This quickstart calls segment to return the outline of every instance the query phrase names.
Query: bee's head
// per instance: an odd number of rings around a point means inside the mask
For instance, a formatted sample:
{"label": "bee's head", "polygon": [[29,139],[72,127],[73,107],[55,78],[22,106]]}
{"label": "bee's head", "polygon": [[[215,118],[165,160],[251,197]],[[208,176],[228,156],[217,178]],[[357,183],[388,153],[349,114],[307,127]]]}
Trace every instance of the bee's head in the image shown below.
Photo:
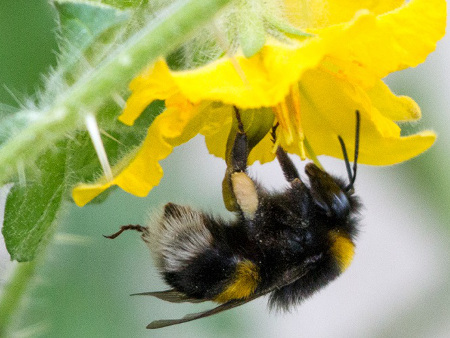
{"label": "bee's head", "polygon": [[339,220],[345,220],[356,207],[357,203],[355,197],[352,196],[354,192],[354,183],[356,178],[358,153],[359,149],[360,115],[359,111],[356,111],[356,125],[355,148],[353,165],[353,169],[351,168],[344,142],[342,138],[338,136],[346,166],[349,180],[348,185],[339,179],[332,176],[313,163],[306,164],[305,170],[310,182],[310,192],[314,202],[329,217]]}
{"label": "bee's head", "polygon": [[353,192],[353,190],[346,190],[341,181],[336,179],[332,176],[318,167],[313,162],[306,165],[305,170],[310,182],[310,193],[315,204],[329,217],[337,219],[344,219],[350,214],[351,206],[350,196]]}

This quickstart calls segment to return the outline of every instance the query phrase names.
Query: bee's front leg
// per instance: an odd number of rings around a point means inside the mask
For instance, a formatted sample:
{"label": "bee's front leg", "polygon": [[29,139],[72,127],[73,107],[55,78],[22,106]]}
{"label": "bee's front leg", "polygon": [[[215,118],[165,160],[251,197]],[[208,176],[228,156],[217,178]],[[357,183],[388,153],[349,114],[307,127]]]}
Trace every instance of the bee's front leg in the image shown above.
{"label": "bee's front leg", "polygon": [[[276,151],[276,155],[282,169],[284,175],[287,181],[291,183],[295,180],[300,180],[300,176],[295,166],[290,158],[283,148],[280,146],[278,146]],[[272,134],[272,142],[276,144],[276,131],[278,127],[278,122],[272,129],[271,136]]]}

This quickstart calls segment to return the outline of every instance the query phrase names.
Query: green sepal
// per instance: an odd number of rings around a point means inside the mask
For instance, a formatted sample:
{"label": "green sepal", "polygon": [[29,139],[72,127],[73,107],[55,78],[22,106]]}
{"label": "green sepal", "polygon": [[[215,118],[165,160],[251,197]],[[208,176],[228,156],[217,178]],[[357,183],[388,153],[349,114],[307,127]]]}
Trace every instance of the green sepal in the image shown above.
{"label": "green sepal", "polygon": [[259,2],[254,2],[250,3],[246,1],[242,1],[239,5],[240,15],[238,15],[237,23],[239,43],[245,57],[249,58],[251,57],[261,50],[265,43],[266,39],[266,33],[261,10],[258,6]]}
{"label": "green sepal", "polygon": [[287,23],[281,21],[273,17],[267,17],[265,18],[267,22],[272,28],[277,30],[282,33],[298,38],[304,38],[313,37],[314,35],[315,34],[308,33],[301,30]]}

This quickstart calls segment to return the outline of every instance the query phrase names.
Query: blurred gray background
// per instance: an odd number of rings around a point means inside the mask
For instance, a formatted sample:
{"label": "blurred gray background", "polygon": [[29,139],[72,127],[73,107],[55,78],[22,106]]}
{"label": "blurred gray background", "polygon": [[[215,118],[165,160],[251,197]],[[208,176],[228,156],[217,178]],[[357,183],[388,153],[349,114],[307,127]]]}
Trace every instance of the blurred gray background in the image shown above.
{"label": "blurred gray background", "polygon": [[[165,175],[161,183],[145,198],[138,198],[116,190],[104,204],[80,208],[71,206],[43,265],[39,270],[34,287],[27,296],[23,312],[16,324],[18,337],[175,337],[417,337],[448,337],[450,330],[450,202],[450,135],[450,44],[447,36],[438,45],[437,51],[430,56],[424,65],[391,75],[387,81],[395,93],[412,96],[420,105],[424,116],[419,126],[406,126],[407,129],[434,129],[439,135],[436,145],[425,154],[406,163],[391,167],[359,166],[356,190],[365,205],[355,258],[348,271],[326,288],[290,313],[270,313],[266,307],[266,299],[259,299],[237,309],[207,319],[155,331],[146,331],[145,326],[154,319],[180,317],[187,313],[200,311],[213,305],[176,305],[145,297],[129,297],[131,293],[163,289],[163,284],[154,268],[147,248],[136,233],[130,232],[113,241],[104,239],[101,235],[115,232],[121,224],[145,223],[149,213],[169,201],[201,208],[222,215],[227,215],[221,199],[221,181],[225,167],[223,161],[208,154],[200,136],[178,149],[163,163]],[[0,85],[0,102],[18,106],[11,92],[31,95],[41,82],[40,78],[55,61],[54,14],[45,0],[2,0],[0,7]],[[250,172],[272,189],[280,189],[286,184],[277,163],[251,166]],[[0,245],[0,290],[14,266],[9,260],[1,238]],[[342,161],[320,158],[328,172],[345,176],[345,167]],[[294,159],[302,172],[304,164]]]}

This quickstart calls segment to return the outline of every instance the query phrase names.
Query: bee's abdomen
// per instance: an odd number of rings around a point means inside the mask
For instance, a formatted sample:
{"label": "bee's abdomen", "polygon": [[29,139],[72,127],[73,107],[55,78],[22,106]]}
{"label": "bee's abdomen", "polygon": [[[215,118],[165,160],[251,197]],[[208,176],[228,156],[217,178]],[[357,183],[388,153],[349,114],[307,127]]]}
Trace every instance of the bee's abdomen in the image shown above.
{"label": "bee's abdomen", "polygon": [[195,211],[188,207],[184,207],[169,203],[165,207],[162,215],[154,218],[148,228],[148,232],[143,234],[143,239],[148,245],[153,254],[159,269],[164,272],[179,271],[190,265],[191,261],[211,247],[213,240],[211,233],[205,225],[203,214]]}
{"label": "bee's abdomen", "polygon": [[235,254],[227,244],[225,239],[221,234],[221,227],[217,224],[214,229],[214,235],[211,231],[211,219],[202,213],[194,211],[188,207],[183,207],[170,203],[165,206],[163,215],[155,220],[154,224],[149,226],[148,233],[144,233],[144,238],[152,252],[158,267],[166,282],[178,291],[183,293],[191,298],[213,300],[222,303],[232,299],[239,299],[246,298],[254,292],[259,282],[259,269],[254,263]]}
{"label": "bee's abdomen", "polygon": [[179,291],[193,298],[209,300],[213,299],[222,292],[225,287],[227,281],[233,273],[235,264],[231,259],[219,251],[212,249],[207,249],[202,253],[191,259],[188,266],[177,270],[167,271],[169,270],[162,271],[164,277],[167,283]]}

